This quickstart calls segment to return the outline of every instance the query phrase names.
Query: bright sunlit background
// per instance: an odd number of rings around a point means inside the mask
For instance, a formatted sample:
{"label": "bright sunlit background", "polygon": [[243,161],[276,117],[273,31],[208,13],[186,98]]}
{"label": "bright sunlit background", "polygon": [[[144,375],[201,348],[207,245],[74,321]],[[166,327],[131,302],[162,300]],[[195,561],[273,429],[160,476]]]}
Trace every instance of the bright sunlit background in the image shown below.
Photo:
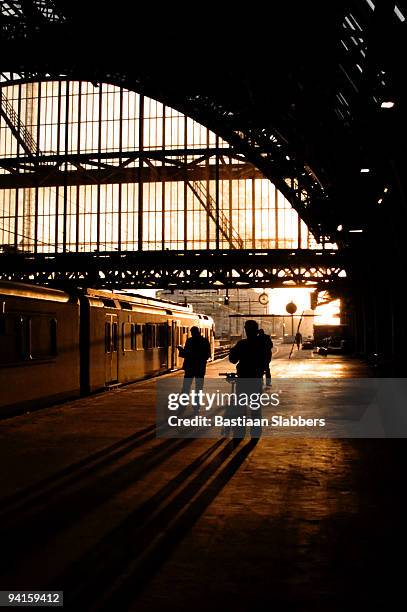
{"label": "bright sunlit background", "polygon": [[[268,314],[272,314],[288,316],[286,309],[286,305],[291,301],[295,303],[297,307],[296,315],[300,316],[303,311],[310,312],[310,295],[313,289],[297,288],[281,288],[277,289],[255,289],[260,293],[266,292],[269,296]],[[340,300],[337,299],[317,307],[313,323],[317,324],[336,325],[340,325]],[[150,297],[155,297],[157,290],[149,289],[144,290],[137,290],[137,293]],[[326,299],[326,293],[322,291],[319,295],[319,301]]]}

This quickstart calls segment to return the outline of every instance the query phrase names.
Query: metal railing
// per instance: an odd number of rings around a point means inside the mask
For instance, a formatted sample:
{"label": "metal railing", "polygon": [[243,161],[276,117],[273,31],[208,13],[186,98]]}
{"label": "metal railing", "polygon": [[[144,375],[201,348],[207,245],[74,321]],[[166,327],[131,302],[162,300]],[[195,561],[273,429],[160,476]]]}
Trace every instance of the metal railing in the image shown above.
{"label": "metal railing", "polygon": [[230,219],[227,218],[223,211],[216,207],[216,203],[210,194],[208,189],[199,181],[187,182],[187,184],[202,205],[209,216],[215,223],[221,233],[230,244],[231,248],[244,249],[244,243],[238,232],[233,227]]}
{"label": "metal railing", "polygon": [[37,144],[28,128],[23,124],[13,106],[3,92],[4,91],[0,91],[1,101],[1,114],[10,128],[12,132],[27,154],[31,156],[37,156],[40,152]]}

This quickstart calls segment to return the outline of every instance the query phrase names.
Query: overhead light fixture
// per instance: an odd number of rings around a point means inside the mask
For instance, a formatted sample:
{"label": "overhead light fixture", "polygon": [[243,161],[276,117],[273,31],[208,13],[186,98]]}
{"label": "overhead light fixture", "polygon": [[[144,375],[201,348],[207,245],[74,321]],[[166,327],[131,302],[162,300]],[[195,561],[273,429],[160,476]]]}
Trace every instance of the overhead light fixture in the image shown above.
{"label": "overhead light fixture", "polygon": [[396,5],[395,4],[394,11],[394,12],[401,22],[403,22],[405,21],[405,17],[403,13],[401,12],[400,8]]}
{"label": "overhead light fixture", "polygon": [[343,226],[341,224],[337,226],[337,231],[341,231],[343,230]]}
{"label": "overhead light fixture", "polygon": [[386,100],[381,102],[381,108],[385,109],[389,109],[394,107],[395,106],[395,102],[390,100]]}
{"label": "overhead light fixture", "polygon": [[384,189],[384,193],[387,193],[388,192],[388,188],[386,186]]}
{"label": "overhead light fixture", "polygon": [[380,204],[384,201],[383,200],[381,197],[378,201],[378,204]]}
{"label": "overhead light fixture", "polygon": [[370,172],[370,168],[361,168],[360,172],[363,173],[368,173]]}
{"label": "overhead light fixture", "polygon": [[348,231],[351,233],[362,233],[363,231],[363,229],[353,229]]}
{"label": "overhead light fixture", "polygon": [[286,160],[289,161],[290,160],[290,156],[288,155],[286,155]]}

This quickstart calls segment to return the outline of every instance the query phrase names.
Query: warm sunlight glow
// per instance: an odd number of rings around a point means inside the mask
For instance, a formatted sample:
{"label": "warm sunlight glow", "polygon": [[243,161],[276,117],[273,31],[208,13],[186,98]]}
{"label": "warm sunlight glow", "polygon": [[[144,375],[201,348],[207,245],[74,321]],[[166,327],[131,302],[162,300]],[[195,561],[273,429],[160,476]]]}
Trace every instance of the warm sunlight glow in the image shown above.
{"label": "warm sunlight glow", "polygon": [[[297,305],[297,311],[295,314],[295,318],[305,310],[308,314],[311,305],[310,296],[312,289],[296,288],[284,289],[272,289],[266,290],[269,294],[269,313],[289,316],[286,311],[286,304],[292,301]],[[318,324],[340,325],[340,299],[334,301],[318,306],[315,312],[313,323]],[[319,301],[323,301],[326,297],[326,293],[319,293]]]}
{"label": "warm sunlight glow", "polygon": [[270,299],[269,302],[269,314],[281,314],[289,316],[286,310],[286,305],[291,301],[295,303],[297,307],[296,315],[301,315],[302,311],[310,308],[310,297],[311,289],[296,288],[284,289],[272,289],[268,290]]}
{"label": "warm sunlight glow", "polygon": [[338,299],[322,306],[317,307],[316,312],[315,310],[316,315],[314,320],[315,324],[338,325],[340,324],[340,300]]}

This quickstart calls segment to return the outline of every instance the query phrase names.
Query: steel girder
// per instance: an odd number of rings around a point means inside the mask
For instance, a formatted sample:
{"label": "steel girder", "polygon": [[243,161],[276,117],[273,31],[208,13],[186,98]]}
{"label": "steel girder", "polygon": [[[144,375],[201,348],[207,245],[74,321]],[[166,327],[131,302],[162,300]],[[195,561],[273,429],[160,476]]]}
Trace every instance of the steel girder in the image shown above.
{"label": "steel girder", "polygon": [[15,280],[57,285],[72,284],[105,288],[167,288],[190,289],[231,287],[287,287],[291,286],[316,287],[320,289],[339,288],[348,282],[348,262],[345,254],[338,251],[323,251],[305,250],[293,251],[281,249],[277,250],[195,251],[191,252],[179,251],[111,252],[90,254],[74,253],[42,254],[0,254],[0,279],[5,280]]}
{"label": "steel girder", "polygon": [[[232,149],[218,148],[196,150],[192,149],[172,150],[99,153],[59,155],[43,155],[33,159],[23,157],[15,158],[0,158],[0,167],[10,171],[0,175],[0,189],[9,189],[66,185],[78,185],[116,183],[169,181],[184,180],[188,181],[241,179],[252,178],[264,178],[263,174],[251,164],[245,163],[243,158],[236,155]],[[136,160],[147,163],[158,160],[166,165],[133,166]],[[212,156],[218,156],[222,162],[217,169],[214,164],[205,164]],[[76,166],[76,170],[63,170],[66,163]],[[193,161],[183,162],[184,156],[194,156]],[[241,163],[230,162],[229,158],[237,158]]]}

